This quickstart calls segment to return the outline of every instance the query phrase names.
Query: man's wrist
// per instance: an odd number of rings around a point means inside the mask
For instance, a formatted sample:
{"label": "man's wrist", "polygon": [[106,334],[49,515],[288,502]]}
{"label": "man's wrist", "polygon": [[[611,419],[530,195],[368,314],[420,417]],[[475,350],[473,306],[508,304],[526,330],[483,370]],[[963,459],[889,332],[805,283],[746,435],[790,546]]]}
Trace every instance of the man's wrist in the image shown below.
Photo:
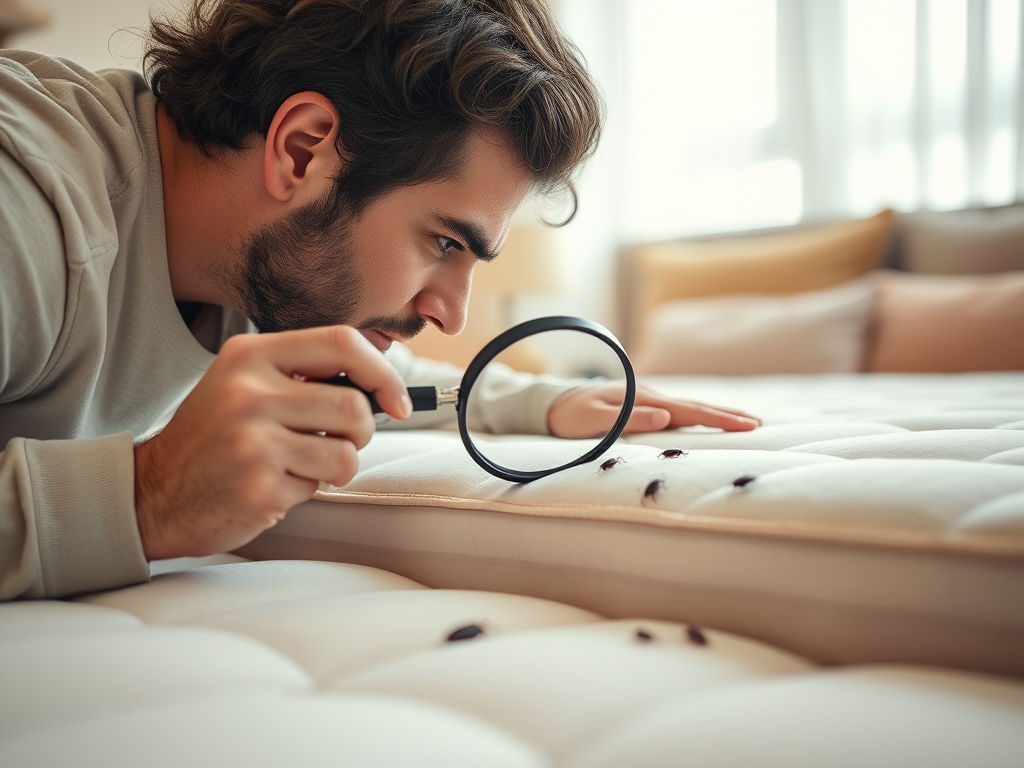
{"label": "man's wrist", "polygon": [[163,491],[158,486],[156,480],[160,463],[158,456],[161,442],[158,435],[153,435],[149,439],[134,445],[135,511],[137,524],[144,554],[148,561],[174,557],[161,542],[159,521],[161,517]]}

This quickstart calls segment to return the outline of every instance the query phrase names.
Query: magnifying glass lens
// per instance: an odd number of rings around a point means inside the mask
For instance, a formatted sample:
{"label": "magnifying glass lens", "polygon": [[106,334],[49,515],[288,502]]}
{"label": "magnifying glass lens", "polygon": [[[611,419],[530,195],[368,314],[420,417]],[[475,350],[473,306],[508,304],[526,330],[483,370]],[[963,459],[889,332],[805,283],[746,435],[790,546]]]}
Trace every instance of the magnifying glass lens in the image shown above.
{"label": "magnifying glass lens", "polygon": [[[545,473],[574,464],[597,448],[613,429],[626,405],[625,400],[627,372],[620,356],[607,340],[575,329],[560,329],[536,333],[513,343],[486,365],[468,392],[463,392],[469,441],[486,462],[516,473]],[[569,439],[537,441],[536,431],[547,431],[551,422],[532,423],[537,419],[545,419],[545,407],[557,392],[560,398],[556,414],[560,433]],[[509,396],[521,375],[516,372],[553,374],[521,394]],[[595,388],[587,398],[581,397],[581,388]],[[601,397],[596,408],[592,404],[593,396]]]}

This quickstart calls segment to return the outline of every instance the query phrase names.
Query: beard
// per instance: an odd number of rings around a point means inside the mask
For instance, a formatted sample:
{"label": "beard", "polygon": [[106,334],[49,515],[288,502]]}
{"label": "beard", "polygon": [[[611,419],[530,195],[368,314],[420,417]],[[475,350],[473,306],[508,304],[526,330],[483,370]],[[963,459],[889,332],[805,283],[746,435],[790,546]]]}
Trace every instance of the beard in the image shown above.
{"label": "beard", "polygon": [[[365,284],[357,268],[351,233],[357,218],[336,187],[325,195],[278,221],[265,225],[249,236],[243,244],[236,268],[227,277],[229,288],[239,298],[243,312],[262,333],[267,333],[340,324],[352,325],[355,314],[366,293]],[[408,339],[423,330],[428,322],[419,317],[405,319],[379,314],[360,323],[359,329],[374,329],[391,336]]]}

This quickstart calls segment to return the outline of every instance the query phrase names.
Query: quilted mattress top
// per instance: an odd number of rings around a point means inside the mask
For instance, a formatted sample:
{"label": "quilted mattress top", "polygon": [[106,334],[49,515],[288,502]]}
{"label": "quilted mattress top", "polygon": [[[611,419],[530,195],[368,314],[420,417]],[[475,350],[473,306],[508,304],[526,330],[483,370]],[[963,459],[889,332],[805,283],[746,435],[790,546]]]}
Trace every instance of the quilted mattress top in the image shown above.
{"label": "quilted mattress top", "polygon": [[[522,487],[494,479],[471,463],[453,432],[379,433],[363,453],[361,474],[345,489],[327,488],[241,552],[210,563],[155,563],[152,583],[77,599],[0,605],[0,765],[496,766],[873,765],[1018,766],[1024,738],[1024,374],[665,380],[656,383],[692,399],[739,407],[764,417],[765,427],[742,435],[693,430],[630,437],[609,453],[625,460],[606,471],[589,464]],[[532,456],[562,450],[554,440],[521,437],[507,442]],[[643,492],[654,478],[664,483],[653,500]]]}

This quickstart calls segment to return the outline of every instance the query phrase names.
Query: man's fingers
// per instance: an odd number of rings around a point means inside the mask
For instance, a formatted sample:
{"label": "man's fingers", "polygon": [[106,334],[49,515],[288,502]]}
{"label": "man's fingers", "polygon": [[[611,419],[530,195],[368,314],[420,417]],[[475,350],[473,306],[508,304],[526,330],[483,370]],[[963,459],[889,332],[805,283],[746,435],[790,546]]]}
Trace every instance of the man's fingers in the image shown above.
{"label": "man's fingers", "polygon": [[263,529],[274,526],[283,519],[290,508],[311,498],[319,486],[319,482],[310,479],[286,474],[277,479],[274,488],[269,496],[263,497],[262,502],[266,509],[263,520],[259,521]]}
{"label": "man's fingers", "polygon": [[[676,428],[700,425],[718,428],[728,431],[749,431],[760,425],[760,419],[740,411],[735,411],[663,397],[648,390],[638,392],[632,416],[627,425],[627,431],[634,432],[655,431],[668,428]],[[612,403],[606,403],[607,407],[617,413],[617,406]]]}
{"label": "man's fingers", "polygon": [[326,432],[329,436],[347,438],[359,448],[365,447],[375,432],[376,426],[368,398],[358,390],[311,381],[303,382],[288,379],[279,382],[274,396],[268,396],[265,402],[267,416],[293,431],[306,433],[315,432]]}
{"label": "man's fingers", "polygon": [[295,434],[289,438],[286,470],[293,476],[317,482],[324,481],[337,486],[342,486],[350,482],[357,472],[359,464],[356,446],[350,440],[314,435],[303,435]]}
{"label": "man's fingers", "polygon": [[671,426],[678,427],[696,425],[701,425],[720,428],[726,431],[747,431],[755,429],[759,425],[759,421],[755,419],[736,415],[732,413],[704,406],[691,406],[672,413]]}
{"label": "man's fingers", "polygon": [[689,417],[696,412],[702,414],[729,415],[752,421],[757,425],[761,424],[761,418],[741,410],[703,403],[684,401],[662,395],[647,387],[638,387],[636,399],[636,405],[658,407],[668,410],[672,415],[672,421],[675,426],[687,426],[698,423],[708,426],[720,426],[716,424],[710,424],[704,421],[687,424],[679,424],[675,422]]}
{"label": "man's fingers", "polygon": [[646,432],[699,425],[717,428],[727,431],[748,431],[756,428],[760,424],[757,420],[736,415],[732,413],[702,406],[679,406],[675,404],[672,409],[647,405],[635,407],[626,428],[626,432]]}
{"label": "man's fingers", "polygon": [[666,409],[647,406],[634,407],[624,431],[628,433],[659,431],[668,427],[670,423],[671,415]]}
{"label": "man's fingers", "polygon": [[341,372],[338,366],[364,360],[370,368],[376,367],[383,371],[385,362],[380,352],[355,329],[348,326],[326,326],[321,327],[238,337],[233,337],[228,342],[252,340],[273,365],[289,376],[296,374],[312,378],[328,378]]}
{"label": "man's fingers", "polygon": [[[632,433],[657,431],[667,428],[670,422],[670,414],[665,409],[645,406],[640,406],[633,409],[627,422],[624,433]],[[588,413],[587,424],[591,426],[594,436],[605,434],[611,430],[621,412],[621,404],[609,403],[598,401],[591,404],[591,409]]]}
{"label": "man's fingers", "polygon": [[716,412],[723,413],[746,420],[752,421],[759,426],[763,423],[760,417],[748,413],[744,411],[730,408],[726,408],[714,405],[706,405],[705,403],[704,407]]}
{"label": "man's fingers", "polygon": [[381,407],[390,415],[397,418],[405,418],[411,413],[405,386],[397,371],[381,353],[355,329],[347,326],[330,326],[245,337],[234,337],[227,342],[220,354],[238,357],[252,356],[262,358],[289,378],[297,376],[309,379],[326,379],[343,372],[359,387],[374,394]]}

